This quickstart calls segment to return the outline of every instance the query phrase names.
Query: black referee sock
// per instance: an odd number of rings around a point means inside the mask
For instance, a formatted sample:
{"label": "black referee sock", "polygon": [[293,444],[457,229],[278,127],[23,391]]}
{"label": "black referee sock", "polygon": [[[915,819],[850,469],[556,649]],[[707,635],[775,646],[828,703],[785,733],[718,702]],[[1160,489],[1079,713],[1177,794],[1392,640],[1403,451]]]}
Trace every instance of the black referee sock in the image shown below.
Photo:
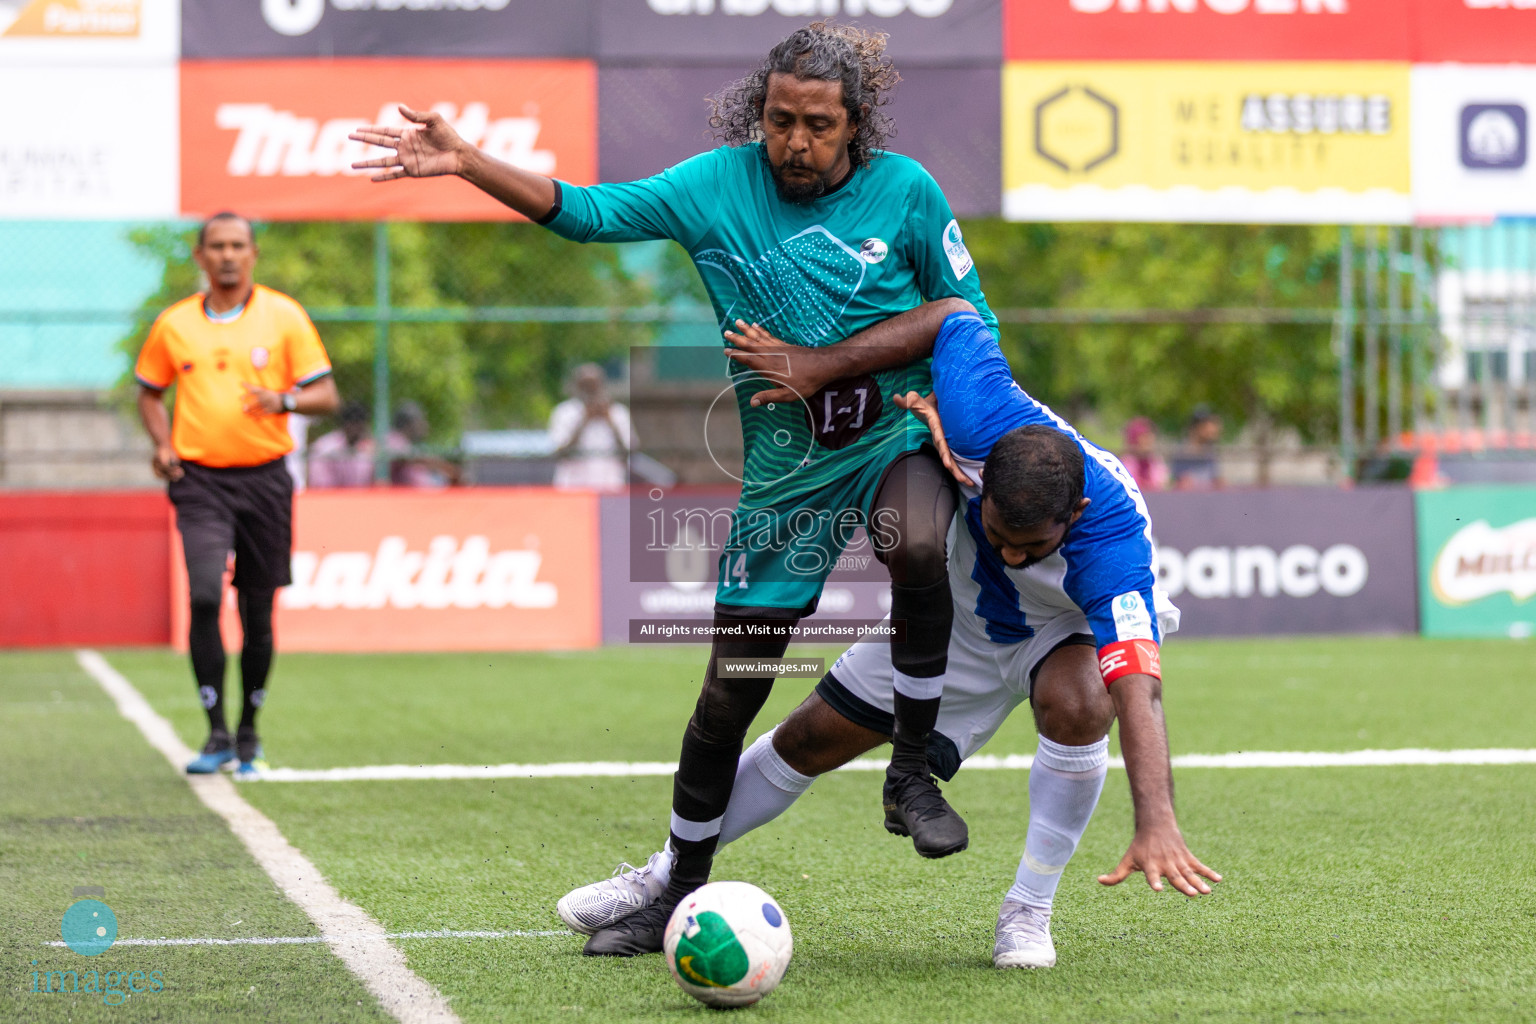
{"label": "black referee sock", "polygon": [[239,729],[241,733],[254,733],[257,712],[264,702],[266,694],[266,683],[273,657],[274,645],[272,623],[274,591],[239,594],[239,608],[244,636],[241,658],[241,668],[243,699]]}
{"label": "black referee sock", "polygon": [[226,658],[219,626],[220,608],[218,602],[194,602],[191,606],[189,649],[200,701],[207,715],[211,733],[228,733],[224,704],[224,678],[226,670]]}

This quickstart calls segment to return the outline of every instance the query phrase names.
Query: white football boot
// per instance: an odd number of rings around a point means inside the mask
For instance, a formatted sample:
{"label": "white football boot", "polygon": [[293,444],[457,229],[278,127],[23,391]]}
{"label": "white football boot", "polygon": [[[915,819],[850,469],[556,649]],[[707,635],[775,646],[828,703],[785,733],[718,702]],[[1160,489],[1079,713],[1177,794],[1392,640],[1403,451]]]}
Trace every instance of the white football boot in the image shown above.
{"label": "white football boot", "polygon": [[658,875],[657,868],[664,863],[670,869],[671,852],[663,850],[652,855],[643,867],[636,868],[626,862],[619,865],[611,878],[574,889],[557,902],[557,914],[575,932],[589,935],[606,928],[655,901],[666,888],[666,878]]}
{"label": "white football boot", "polygon": [[997,924],[993,960],[996,968],[1049,968],[1056,964],[1057,959],[1049,928],[1050,913],[1038,911],[1016,902],[1004,900]]}

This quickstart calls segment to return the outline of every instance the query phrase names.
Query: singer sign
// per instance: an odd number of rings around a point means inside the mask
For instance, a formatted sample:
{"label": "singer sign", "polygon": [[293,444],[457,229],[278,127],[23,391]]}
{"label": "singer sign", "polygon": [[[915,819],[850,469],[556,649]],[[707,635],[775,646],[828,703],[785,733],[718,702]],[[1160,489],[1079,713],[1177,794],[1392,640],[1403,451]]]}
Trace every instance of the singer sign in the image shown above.
{"label": "singer sign", "polygon": [[[275,628],[281,649],[321,651],[394,651],[582,648],[598,643],[597,501],[592,495],[525,490],[434,493],[366,492],[311,492],[296,497],[292,584],[279,592]],[[187,608],[186,581],[178,537],[172,532],[172,632],[178,645],[185,642]],[[225,642],[239,636],[232,594],[226,594]]]}

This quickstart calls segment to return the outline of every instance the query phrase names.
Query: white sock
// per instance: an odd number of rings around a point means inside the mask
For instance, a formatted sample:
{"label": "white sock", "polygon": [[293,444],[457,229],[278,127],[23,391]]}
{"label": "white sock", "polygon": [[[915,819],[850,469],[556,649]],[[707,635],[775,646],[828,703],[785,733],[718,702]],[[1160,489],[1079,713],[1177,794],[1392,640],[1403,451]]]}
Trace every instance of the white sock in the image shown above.
{"label": "white sock", "polygon": [[1038,748],[1029,777],[1030,816],[1024,852],[1013,885],[1003,898],[1049,914],[1060,878],[1086,829],[1101,794],[1107,773],[1108,755],[1107,737],[1089,746],[1065,746],[1040,735]]}
{"label": "white sock", "polygon": [[719,841],[722,846],[781,815],[810,786],[815,777],[798,773],[774,749],[772,743],[773,732],[769,732],[754,742],[740,757],[731,796],[723,818]]}

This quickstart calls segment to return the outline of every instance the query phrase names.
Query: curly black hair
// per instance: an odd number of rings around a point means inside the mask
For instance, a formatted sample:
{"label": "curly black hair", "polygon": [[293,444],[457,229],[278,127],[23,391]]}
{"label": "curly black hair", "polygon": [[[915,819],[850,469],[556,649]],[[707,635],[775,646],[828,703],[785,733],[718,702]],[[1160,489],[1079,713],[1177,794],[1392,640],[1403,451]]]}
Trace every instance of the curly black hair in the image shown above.
{"label": "curly black hair", "polygon": [[894,121],[881,108],[889,102],[900,76],[891,60],[885,54],[887,35],[827,21],[818,21],[796,31],[774,47],[756,70],[709,99],[712,111],[708,121],[714,137],[732,146],[762,139],[762,119],[769,76],[776,73],[790,74],[801,80],[841,81],[844,106],[855,131],[848,147],[852,166],[863,167],[895,132]]}

